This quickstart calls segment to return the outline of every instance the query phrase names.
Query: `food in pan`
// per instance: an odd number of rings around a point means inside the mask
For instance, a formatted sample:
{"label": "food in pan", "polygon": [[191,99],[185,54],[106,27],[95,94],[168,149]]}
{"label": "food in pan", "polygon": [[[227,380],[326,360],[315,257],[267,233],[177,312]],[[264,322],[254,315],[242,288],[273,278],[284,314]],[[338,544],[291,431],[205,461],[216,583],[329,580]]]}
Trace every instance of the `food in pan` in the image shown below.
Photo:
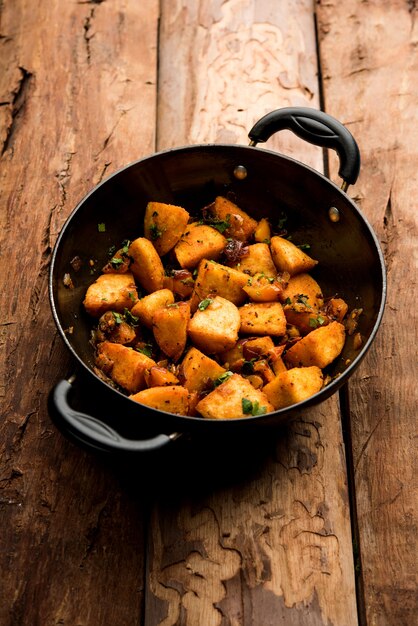
{"label": "food in pan", "polygon": [[139,403],[171,413],[213,419],[232,419],[260,415],[293,405],[319,392],[328,381],[326,369],[341,354],[346,338],[348,317],[351,334],[358,311],[348,315],[348,305],[333,293],[325,298],[320,286],[311,274],[318,263],[281,228],[274,229],[265,218],[256,221],[229,199],[220,196],[193,217],[182,207],[151,201],[146,207],[142,236],[124,242],[116,252],[112,250],[100,276],[88,287],[84,301],[85,311],[97,321],[93,331],[96,372]]}

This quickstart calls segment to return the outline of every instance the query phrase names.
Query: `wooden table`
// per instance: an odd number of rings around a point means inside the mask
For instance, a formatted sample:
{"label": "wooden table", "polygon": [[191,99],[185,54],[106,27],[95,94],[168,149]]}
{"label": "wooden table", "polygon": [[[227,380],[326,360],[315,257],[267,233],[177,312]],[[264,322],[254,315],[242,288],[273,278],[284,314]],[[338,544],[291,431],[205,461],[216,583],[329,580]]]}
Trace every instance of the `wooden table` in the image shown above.
{"label": "wooden table", "polygon": [[[397,626],[417,624],[417,456],[414,447],[417,322],[415,256],[418,137],[418,19],[415,2],[272,0],[94,0],[34,3],[23,0],[1,1],[0,135],[1,139],[1,320],[1,478],[0,625],[131,626],[135,625],[236,626]],[[298,416],[266,443],[237,441],[197,452],[186,445],[128,468],[104,462],[69,443],[52,425],[45,406],[49,389],[58,379],[71,373],[73,365],[51,319],[47,289],[49,260],[58,232],[75,204],[90,188],[123,165],[161,149],[200,142],[247,143],[247,130],[266,112],[289,104],[322,108],[343,122],[358,140],[362,155],[361,179],[349,192],[372,224],[382,244],[388,269],[388,299],[383,325],[371,350],[340,399],[334,396],[302,418]],[[323,153],[284,132],[270,141],[269,146],[323,171]],[[329,176],[336,181],[336,157],[329,155]]]}

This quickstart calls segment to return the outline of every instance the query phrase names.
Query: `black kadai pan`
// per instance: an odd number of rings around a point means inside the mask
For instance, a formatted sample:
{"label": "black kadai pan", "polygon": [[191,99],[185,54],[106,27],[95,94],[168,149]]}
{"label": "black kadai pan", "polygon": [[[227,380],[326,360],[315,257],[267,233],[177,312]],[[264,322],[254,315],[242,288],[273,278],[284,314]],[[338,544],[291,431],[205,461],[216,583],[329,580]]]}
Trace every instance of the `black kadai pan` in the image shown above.
{"label": "black kadai pan", "polygon": [[[302,108],[284,108],[269,113],[256,123],[249,133],[250,145],[194,145],[160,152],[132,163],[112,175],[87,194],[75,208],[64,225],[54,248],[50,270],[49,294],[53,316],[62,339],[73,356],[77,369],[77,377],[59,381],[49,395],[49,411],[54,422],[67,437],[93,450],[128,453],[159,449],[184,434],[237,434],[251,428],[277,424],[293,414],[324,400],[337,391],[352,375],[370,347],[381,321],[385,304],[386,280],[384,261],[376,235],[359,209],[346,193],[348,186],[356,182],[360,166],[359,148],[350,132],[334,118],[318,110]],[[145,209],[149,200],[182,206],[192,214],[212,202],[217,195],[229,195],[237,205],[257,220],[266,217],[274,225],[283,213],[288,217],[288,228],[295,244],[310,243],[312,256],[320,262],[311,275],[318,281],[325,295],[337,294],[348,303],[349,309],[362,308],[358,330],[364,340],[360,349],[354,347],[352,338],[348,337],[342,355],[326,370],[332,381],[315,395],[293,406],[262,415],[231,420],[214,420],[169,414],[134,402],[94,373],[94,351],[90,341],[92,324],[82,304],[87,288],[94,281],[88,259],[96,259],[100,268],[107,262],[109,247],[128,238],[141,236]],[[256,146],[281,129],[289,129],[307,142],[334,150],[338,153],[343,184],[341,188],[313,169],[293,159]],[[90,411],[73,407],[80,376],[83,380],[84,396],[90,400],[100,399],[101,414],[93,416]],[[82,260],[80,271],[73,273],[71,263],[75,256]],[[64,276],[70,273],[74,288],[68,289],[64,283]],[[106,224],[105,232],[97,232],[100,223]]]}

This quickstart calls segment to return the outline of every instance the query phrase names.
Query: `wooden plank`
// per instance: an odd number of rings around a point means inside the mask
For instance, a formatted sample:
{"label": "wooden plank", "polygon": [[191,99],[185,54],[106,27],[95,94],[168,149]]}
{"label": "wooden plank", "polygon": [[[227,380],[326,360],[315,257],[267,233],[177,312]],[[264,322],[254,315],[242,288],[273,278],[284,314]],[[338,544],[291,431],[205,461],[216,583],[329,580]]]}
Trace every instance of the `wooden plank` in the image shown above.
{"label": "wooden plank", "polygon": [[340,4],[318,3],[318,20],[326,109],[347,124],[359,142],[362,156],[362,169],[359,181],[352,193],[374,228],[382,244],[388,270],[388,299],[383,324],[373,348],[350,385],[351,422],[361,556],[367,624],[378,626],[415,624],[418,611],[416,567],[417,490],[418,462],[413,443],[416,426],[416,345],[417,311],[411,300],[416,270],[416,242],[417,226],[415,202],[417,182],[418,108],[417,84],[418,62],[416,51],[418,32],[417,8],[413,2],[392,1],[383,5],[375,0],[361,3],[351,0]]}
{"label": "wooden plank", "polygon": [[55,330],[48,305],[47,274],[52,245],[63,222],[80,197],[107,174],[131,160],[154,150],[158,2],[154,0],[102,2],[52,2],[29,4],[23,0],[4,0],[1,4],[0,136],[1,140],[1,175],[0,246],[2,286],[1,301],[1,427],[0,500],[2,523],[0,558],[1,584],[0,623],[5,624],[121,624],[139,624],[143,595],[143,506],[128,492],[121,491],[118,477],[96,459],[67,443],[53,427],[46,412],[46,396],[52,384],[72,367]]}
{"label": "wooden plank", "polygon": [[[312,106],[318,108],[318,90],[315,34],[311,3],[303,0],[294,5],[290,2],[272,4],[266,1],[216,0],[210,3],[174,0],[162,2],[159,69],[158,129],[157,145],[159,149],[174,147],[188,143],[215,143],[248,144],[247,134],[255,122],[268,112],[286,106]],[[296,157],[321,172],[323,167],[321,150],[303,142],[287,131],[269,141],[268,147]],[[173,71],[173,58],[177,69]]]}
{"label": "wooden plank", "polygon": [[[337,402],[332,398],[303,419],[297,417],[280,433],[249,441],[198,442],[181,450],[170,468],[171,479],[162,493],[152,518],[146,624],[182,625],[309,624],[355,625],[357,620],[344,453]],[[273,4],[269,2],[191,2],[162,2],[160,53],[158,148],[202,142],[246,143],[247,130],[266,112],[289,104],[319,107],[315,55],[315,33],[311,2]],[[320,151],[289,139],[275,138],[268,147],[279,146],[320,169]],[[173,57],[179,67],[173,70]]]}

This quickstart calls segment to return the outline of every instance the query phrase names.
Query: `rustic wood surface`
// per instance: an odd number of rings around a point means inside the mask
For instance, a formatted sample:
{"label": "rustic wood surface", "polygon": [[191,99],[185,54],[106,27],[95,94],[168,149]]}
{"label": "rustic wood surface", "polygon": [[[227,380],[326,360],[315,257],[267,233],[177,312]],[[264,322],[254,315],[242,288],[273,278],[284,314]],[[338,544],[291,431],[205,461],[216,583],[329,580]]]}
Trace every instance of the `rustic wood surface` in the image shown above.
{"label": "rustic wood surface", "polygon": [[384,250],[388,275],[388,299],[382,327],[372,351],[349,386],[356,495],[366,618],[369,625],[409,625],[417,622],[417,546],[418,459],[416,446],[417,372],[416,364],[417,314],[415,307],[410,305],[410,297],[416,289],[417,271],[417,225],[415,199],[418,183],[416,164],[418,139],[418,57],[416,53],[418,38],[418,8],[414,2],[392,1],[383,5],[377,1],[361,3],[350,0],[341,4],[321,2],[318,8],[318,17],[324,97],[327,110],[343,121],[358,139],[363,161],[361,175],[355,187],[355,199],[373,225]]}
{"label": "rustic wood surface", "polygon": [[[0,625],[217,625],[400,626],[413,624],[417,612],[416,549],[416,453],[413,446],[416,313],[413,304],[414,247],[417,138],[417,27],[415,2],[331,2],[247,0],[141,0],[90,0],[37,6],[22,0],[0,2],[0,144],[0,274],[2,278],[0,332],[1,465]],[[218,446],[181,442],[164,455],[126,466],[105,462],[67,442],[51,424],[46,407],[47,392],[57,380],[72,371],[72,365],[52,322],[48,304],[47,275],[52,246],[61,227],[78,200],[95,184],[126,163],[162,148],[199,142],[246,143],[248,130],[263,113],[288,104],[321,107],[348,125],[359,142],[363,160],[360,182],[350,191],[375,228],[384,248],[388,269],[389,297],[382,329],[349,389],[351,448],[345,450],[338,399],[334,397],[269,437],[250,441],[217,442]],[[322,170],[322,152],[283,132],[268,145]],[[346,466],[347,451],[351,499],[350,511]],[[359,543],[353,552],[350,524]],[[335,180],[335,160],[331,157],[331,176]]]}

